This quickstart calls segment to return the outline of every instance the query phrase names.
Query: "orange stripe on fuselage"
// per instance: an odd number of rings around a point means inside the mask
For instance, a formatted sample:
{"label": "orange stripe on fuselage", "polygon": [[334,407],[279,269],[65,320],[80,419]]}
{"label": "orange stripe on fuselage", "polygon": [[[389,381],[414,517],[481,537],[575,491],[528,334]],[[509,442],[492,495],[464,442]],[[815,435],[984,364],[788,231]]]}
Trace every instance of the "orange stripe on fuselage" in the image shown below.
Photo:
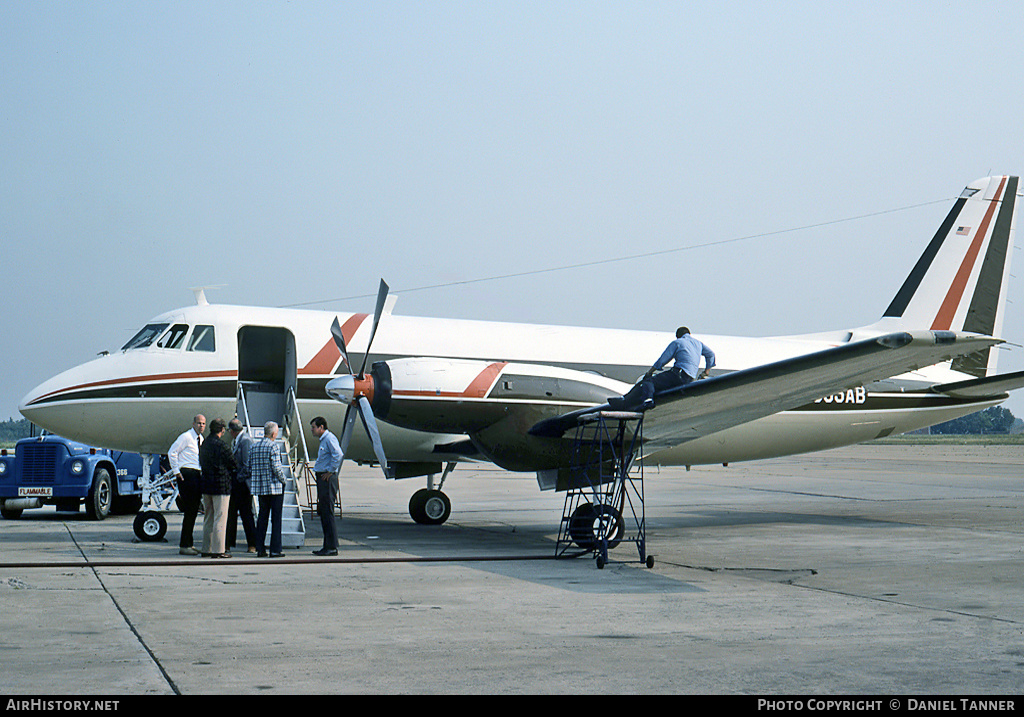
{"label": "orange stripe on fuselage", "polygon": [[1001,180],[1000,184],[981,223],[931,327],[932,330],[949,330],[951,326],[985,237],[994,212],[1000,201],[1006,181],[1005,175]]}
{"label": "orange stripe on fuselage", "polygon": [[[298,374],[306,374],[321,375],[333,373],[341,357],[340,351],[331,338],[324,346],[304,367],[298,370]],[[351,342],[352,338],[369,314],[355,314],[347,320],[341,328],[346,346]],[[350,366],[348,371],[355,371]]]}
{"label": "orange stripe on fuselage", "polygon": [[485,398],[489,392],[499,374],[507,366],[509,362],[497,362],[489,365],[474,379],[464,391],[460,392],[451,391],[447,392],[429,391],[394,391],[394,396],[411,397],[439,397],[452,398]]}

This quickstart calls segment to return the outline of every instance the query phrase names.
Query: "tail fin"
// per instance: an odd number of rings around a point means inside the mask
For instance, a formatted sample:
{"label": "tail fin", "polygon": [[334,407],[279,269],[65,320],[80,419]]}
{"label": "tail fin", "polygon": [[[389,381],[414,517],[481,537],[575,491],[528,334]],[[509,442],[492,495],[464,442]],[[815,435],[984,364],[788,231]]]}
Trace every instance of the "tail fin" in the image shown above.
{"label": "tail fin", "polygon": [[[882,323],[896,323],[903,327],[964,331],[996,336],[1001,333],[1014,230],[1019,178],[1014,176],[998,176],[980,179],[967,185],[883,316]],[[995,370],[996,353],[988,350],[960,358],[953,363],[953,369],[975,376],[982,377]]]}

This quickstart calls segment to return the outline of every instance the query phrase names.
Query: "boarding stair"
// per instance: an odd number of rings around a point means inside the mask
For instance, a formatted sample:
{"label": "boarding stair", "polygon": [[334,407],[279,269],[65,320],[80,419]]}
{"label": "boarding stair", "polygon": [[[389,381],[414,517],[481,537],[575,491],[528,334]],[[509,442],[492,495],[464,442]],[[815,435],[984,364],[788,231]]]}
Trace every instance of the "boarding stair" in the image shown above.
{"label": "boarding stair", "polygon": [[282,513],[282,547],[295,549],[304,547],[305,535],[305,527],[301,507],[298,501],[298,488],[289,459],[288,440],[279,437],[277,441],[286,478],[286,483],[284,489],[284,499]]}
{"label": "boarding stair", "polygon": [[[282,547],[296,549],[304,547],[305,537],[305,524],[298,498],[299,492],[295,471],[296,464],[291,461],[292,451],[289,436],[293,425],[299,426],[298,434],[303,448],[305,444],[293,390],[288,392],[288,408],[276,442],[281,455],[281,461],[286,477],[282,515]],[[256,426],[251,425],[247,397],[259,392],[261,387],[254,383],[240,381],[238,385],[238,414],[254,442],[262,439],[264,430],[263,422]],[[254,495],[254,516],[258,511],[257,499]]]}

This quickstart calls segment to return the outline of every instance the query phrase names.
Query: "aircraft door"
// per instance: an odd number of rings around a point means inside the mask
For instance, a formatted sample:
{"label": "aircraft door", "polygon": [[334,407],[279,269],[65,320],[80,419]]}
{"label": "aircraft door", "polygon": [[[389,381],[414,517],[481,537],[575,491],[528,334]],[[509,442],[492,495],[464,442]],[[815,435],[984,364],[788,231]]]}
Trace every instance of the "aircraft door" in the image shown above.
{"label": "aircraft door", "polygon": [[294,335],[287,329],[279,327],[243,326],[238,331],[239,383],[237,414],[240,419],[259,432],[267,421],[273,420],[283,427],[287,425],[288,395],[295,392],[297,371]]}

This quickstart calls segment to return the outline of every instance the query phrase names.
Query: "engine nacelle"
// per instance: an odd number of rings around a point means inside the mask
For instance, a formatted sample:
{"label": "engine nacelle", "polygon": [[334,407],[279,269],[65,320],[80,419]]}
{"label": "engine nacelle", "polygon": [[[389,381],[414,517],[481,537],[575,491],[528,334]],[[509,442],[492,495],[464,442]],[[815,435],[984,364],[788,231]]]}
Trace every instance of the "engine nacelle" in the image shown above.
{"label": "engine nacelle", "polygon": [[603,403],[611,396],[623,395],[631,386],[602,376],[554,366],[493,361],[422,357],[391,360],[374,364],[370,373],[373,384],[372,397],[368,394],[376,417],[394,425],[424,431],[471,434],[493,424],[518,410],[553,415],[578,408]]}

